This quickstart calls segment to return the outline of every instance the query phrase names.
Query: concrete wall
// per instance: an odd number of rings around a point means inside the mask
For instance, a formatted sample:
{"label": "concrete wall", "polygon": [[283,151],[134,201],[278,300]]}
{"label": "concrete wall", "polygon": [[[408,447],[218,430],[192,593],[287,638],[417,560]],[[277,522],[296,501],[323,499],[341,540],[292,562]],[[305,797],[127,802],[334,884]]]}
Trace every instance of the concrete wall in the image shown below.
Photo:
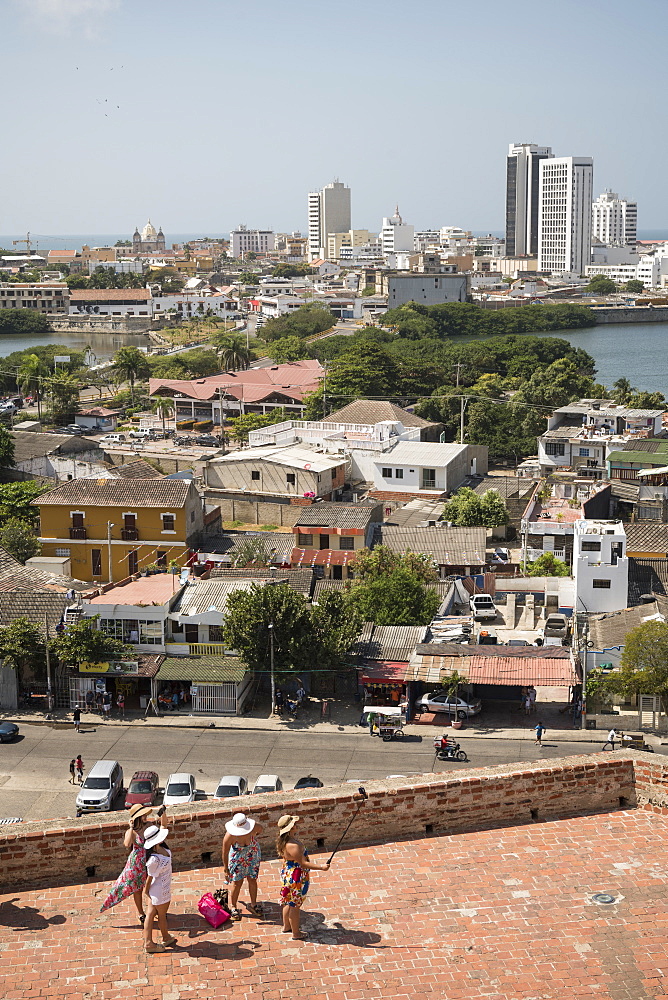
{"label": "concrete wall", "polygon": [[[369,797],[347,838],[348,845],[462,832],[613,809],[636,804],[634,767],[645,755],[627,750],[611,753],[571,757],[561,760],[498,766],[434,775],[371,782],[366,786]],[[91,878],[115,879],[128,856],[122,840],[127,824],[126,812],[104,816],[86,816],[78,820],[52,820],[0,828],[0,892],[36,885],[83,881],[92,866]],[[285,813],[299,813],[303,820],[299,832],[307,844],[331,850],[360,802],[354,786],[344,785],[330,788],[249,796],[243,808],[264,827],[260,840],[266,856],[272,857],[277,819]],[[170,841],[176,869],[209,861],[218,864],[224,825],[236,808],[209,801],[173,808]],[[661,758],[642,768],[641,801],[663,808],[668,801],[668,764]]]}
{"label": "concrete wall", "polygon": [[303,506],[309,505],[310,501],[294,502],[265,501],[258,498],[241,499],[223,495],[218,495],[216,490],[206,494],[208,500],[219,505],[221,510],[221,520],[225,522],[237,520],[249,524],[274,524],[281,527],[293,527],[300,515]]}
{"label": "concrete wall", "polygon": [[597,324],[624,323],[663,322],[668,321],[668,306],[656,306],[654,307],[607,307],[593,308],[592,311]]}
{"label": "concrete wall", "polygon": [[70,315],[48,314],[48,321],[56,332],[117,333],[140,334],[161,328],[167,325],[167,321],[165,317],[152,318],[148,316],[120,317],[114,317],[107,315]]}

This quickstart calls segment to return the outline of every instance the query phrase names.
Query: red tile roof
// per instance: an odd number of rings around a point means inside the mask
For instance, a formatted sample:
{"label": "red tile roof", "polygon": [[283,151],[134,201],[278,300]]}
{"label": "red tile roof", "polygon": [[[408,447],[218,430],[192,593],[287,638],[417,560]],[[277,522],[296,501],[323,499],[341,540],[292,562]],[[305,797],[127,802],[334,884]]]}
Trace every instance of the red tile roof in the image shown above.
{"label": "red tile roof", "polygon": [[325,371],[317,360],[307,360],[264,368],[222,373],[204,378],[193,380],[150,378],[149,383],[150,395],[161,395],[167,390],[173,393],[199,400],[215,399],[222,388],[226,396],[249,402],[256,402],[276,393],[302,401],[306,393],[316,390]]}

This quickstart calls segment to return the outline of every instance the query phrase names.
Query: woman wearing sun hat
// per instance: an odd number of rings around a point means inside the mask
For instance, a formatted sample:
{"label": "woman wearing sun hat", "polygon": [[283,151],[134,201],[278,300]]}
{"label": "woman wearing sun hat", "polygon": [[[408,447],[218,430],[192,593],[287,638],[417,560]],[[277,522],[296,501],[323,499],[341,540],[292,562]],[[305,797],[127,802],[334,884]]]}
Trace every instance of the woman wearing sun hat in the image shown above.
{"label": "woman wearing sun hat", "polygon": [[230,896],[230,914],[233,920],[241,920],[241,914],[237,906],[239,896],[243,880],[247,880],[250,899],[249,912],[255,916],[263,916],[262,904],[257,903],[259,869],[261,861],[261,851],[257,836],[262,831],[256,821],[242,813],[237,813],[225,826],[226,831],[222,845],[222,861],[228,883],[232,884]]}
{"label": "woman wearing sun hat", "polygon": [[[133,894],[140,923],[144,924],[145,916],[143,901],[143,892],[147,877],[145,843],[145,827],[157,821],[151,815],[154,807],[138,803],[130,807],[128,825],[124,838],[125,847],[131,850],[124,868],[101,907],[101,912],[115,905]],[[165,826],[167,822],[163,806],[159,813],[161,825]]]}
{"label": "woman wearing sun hat", "polygon": [[[167,844],[169,828],[152,824],[144,830],[147,874],[146,892],[149,900],[144,928],[144,937],[145,951],[149,953],[162,952],[164,948],[176,945],[178,940],[170,934],[167,922],[167,914],[171,900],[172,856]],[[156,916],[162,936],[162,943],[153,942],[153,926]]]}
{"label": "woman wearing sun hat", "polygon": [[281,871],[282,885],[280,896],[283,920],[283,933],[292,932],[293,940],[301,940],[307,935],[300,931],[300,917],[302,904],[309,888],[311,870],[327,872],[330,868],[329,861],[324,865],[318,865],[309,861],[308,853],[296,834],[292,832],[301,817],[287,814],[278,819],[278,837],[276,843],[276,851],[284,863]]}

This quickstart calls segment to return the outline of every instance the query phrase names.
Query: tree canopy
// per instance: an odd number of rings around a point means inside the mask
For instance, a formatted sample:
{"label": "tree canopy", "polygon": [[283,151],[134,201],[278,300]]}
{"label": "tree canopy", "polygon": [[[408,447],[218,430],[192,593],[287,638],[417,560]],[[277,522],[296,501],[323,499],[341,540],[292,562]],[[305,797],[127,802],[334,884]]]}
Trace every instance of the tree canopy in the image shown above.
{"label": "tree canopy", "polygon": [[9,518],[0,528],[0,546],[21,563],[25,564],[26,560],[39,554],[41,546],[34,530],[27,522],[18,518]]}
{"label": "tree canopy", "polygon": [[530,577],[565,577],[570,575],[570,570],[567,564],[563,561],[554,556],[552,552],[546,551],[534,561],[528,564],[526,574]]}
{"label": "tree canopy", "polygon": [[617,287],[614,281],[603,274],[593,276],[586,287],[586,291],[594,293],[598,295],[606,295],[616,293]]}
{"label": "tree canopy", "polygon": [[45,640],[39,626],[26,617],[15,618],[10,624],[0,628],[0,658],[6,659],[17,673],[17,679],[20,687],[24,676],[24,672],[29,666],[38,677],[42,671],[45,658]]}
{"label": "tree canopy", "polygon": [[302,339],[327,330],[335,325],[336,319],[329,310],[318,304],[306,304],[288,314],[269,319],[263,326],[261,332],[262,338],[267,342],[294,336]]}
{"label": "tree canopy", "polygon": [[94,616],[69,625],[52,640],[51,646],[61,662],[75,666],[85,662],[95,663],[106,662],[110,659],[118,659],[132,652],[132,647],[98,629],[96,623],[99,616]]}
{"label": "tree canopy", "polygon": [[660,621],[647,621],[636,627],[627,634],[621,658],[621,671],[608,677],[608,688],[624,694],[626,696],[644,694],[659,695],[666,705],[665,700],[668,696],[668,624]]}
{"label": "tree canopy", "polygon": [[4,526],[9,520],[17,519],[26,523],[34,528],[38,526],[39,508],[34,505],[34,500],[50,488],[34,481],[26,481],[0,484],[0,526]]}
{"label": "tree canopy", "polygon": [[509,515],[506,504],[497,490],[491,489],[480,496],[471,489],[466,487],[459,490],[444,504],[443,516],[446,521],[450,521],[455,526],[477,526],[494,527],[507,524],[509,520]]}
{"label": "tree canopy", "polygon": [[278,408],[266,414],[254,413],[244,414],[230,420],[232,427],[234,437],[239,441],[247,441],[249,432],[278,423],[288,419],[288,415],[283,408]]}
{"label": "tree canopy", "polygon": [[440,602],[440,597],[436,589],[428,589],[418,575],[404,568],[396,568],[380,578],[355,583],[349,593],[350,606],[366,621],[373,621],[380,625],[427,625],[433,619]]}

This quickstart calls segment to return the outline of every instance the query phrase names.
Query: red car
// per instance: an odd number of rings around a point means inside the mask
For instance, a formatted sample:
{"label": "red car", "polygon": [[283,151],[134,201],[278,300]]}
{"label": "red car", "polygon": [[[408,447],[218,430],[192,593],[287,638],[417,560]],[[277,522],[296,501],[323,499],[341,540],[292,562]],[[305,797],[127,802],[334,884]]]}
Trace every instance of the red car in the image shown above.
{"label": "red car", "polygon": [[144,805],[154,805],[158,796],[159,786],[159,778],[157,773],[152,771],[137,771],[133,775],[130,781],[126,795],[125,803],[125,807],[129,808],[133,805],[138,803]]}

